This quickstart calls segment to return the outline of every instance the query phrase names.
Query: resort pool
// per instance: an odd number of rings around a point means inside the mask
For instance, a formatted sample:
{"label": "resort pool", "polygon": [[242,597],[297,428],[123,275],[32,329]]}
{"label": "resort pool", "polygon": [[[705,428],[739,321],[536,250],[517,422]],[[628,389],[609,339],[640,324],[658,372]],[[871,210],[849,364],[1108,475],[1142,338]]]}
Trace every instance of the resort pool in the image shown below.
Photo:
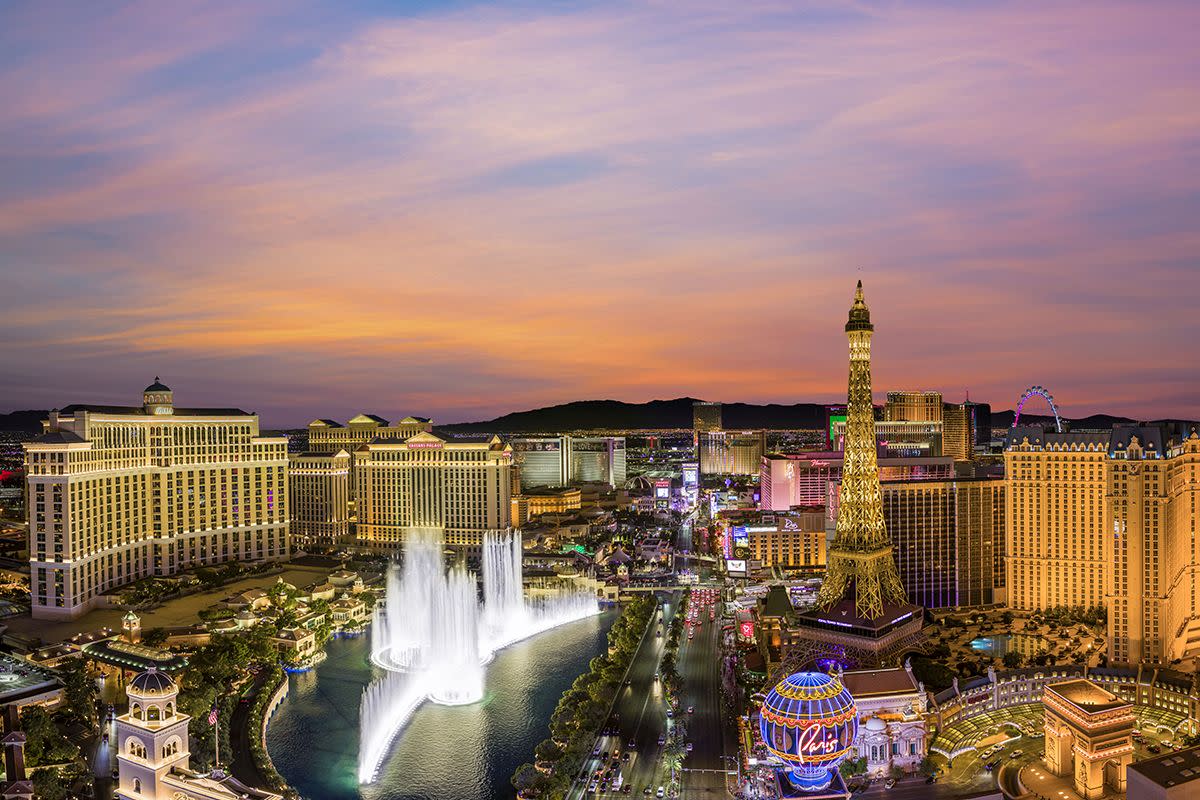
{"label": "resort pool", "polygon": [[1029,634],[996,634],[976,638],[970,642],[970,647],[974,650],[995,657],[1001,657],[1007,653],[1014,651],[1025,657],[1032,656],[1047,648],[1048,643],[1043,637]]}

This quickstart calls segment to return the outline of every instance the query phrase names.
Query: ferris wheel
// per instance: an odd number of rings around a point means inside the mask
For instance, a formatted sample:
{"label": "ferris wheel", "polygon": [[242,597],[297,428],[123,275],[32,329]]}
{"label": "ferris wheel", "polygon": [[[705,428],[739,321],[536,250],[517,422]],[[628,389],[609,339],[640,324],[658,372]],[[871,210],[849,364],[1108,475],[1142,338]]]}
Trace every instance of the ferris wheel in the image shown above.
{"label": "ferris wheel", "polygon": [[1046,400],[1055,419],[1056,431],[1061,433],[1063,429],[1061,419],[1052,394],[1044,386],[1034,385],[1025,390],[1019,402],[1014,416],[1013,427],[1015,428],[1018,424],[1019,418],[1025,404],[1031,397],[1040,396]]}

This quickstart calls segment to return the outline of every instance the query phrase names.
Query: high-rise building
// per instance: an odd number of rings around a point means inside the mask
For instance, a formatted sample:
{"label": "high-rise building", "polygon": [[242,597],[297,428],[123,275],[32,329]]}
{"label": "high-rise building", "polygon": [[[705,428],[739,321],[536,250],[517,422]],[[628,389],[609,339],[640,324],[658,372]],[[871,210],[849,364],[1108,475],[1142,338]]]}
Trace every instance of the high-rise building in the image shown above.
{"label": "high-rise building", "polygon": [[317,419],[308,424],[308,452],[333,453],[343,449],[352,454],[361,446],[373,441],[388,440],[402,441],[421,432],[432,431],[432,421],[428,418],[408,416],[393,424],[378,415],[362,413],[351,419],[344,425],[329,419]]}
{"label": "high-rise building", "polygon": [[751,559],[766,567],[779,566],[792,569],[813,569],[824,567],[826,563],[826,537],[824,508],[797,509],[784,513],[749,512],[722,512],[720,522],[730,540],[733,558],[738,559]]}
{"label": "high-rise building", "polygon": [[546,487],[567,485],[570,480],[572,460],[571,451],[571,436],[557,436],[555,437],[519,437],[509,440],[514,460],[520,471],[520,483],[523,490]]}
{"label": "high-rise building", "polygon": [[874,330],[859,281],[845,330],[849,344],[849,370],[846,432],[840,498],[834,539],[827,552],[828,569],[817,598],[817,610],[797,616],[804,628],[804,646],[792,657],[802,664],[826,657],[848,666],[877,667],[895,662],[905,648],[919,644],[922,626],[921,609],[909,603],[899,577],[883,515],[871,381],[871,342]]}
{"label": "high-rise building", "polygon": [[975,421],[972,407],[965,403],[963,404],[946,404],[943,411],[942,453],[958,461],[969,461],[973,459],[976,438],[974,425]]}
{"label": "high-rise building", "polygon": [[292,537],[297,546],[313,545],[336,546],[348,540],[350,532],[350,489],[351,455],[343,449],[333,453],[308,451],[290,455],[289,480],[292,518],[291,523]]}
{"label": "high-rise building", "polygon": [[479,549],[485,531],[511,527],[512,449],[493,435],[439,435],[437,431],[420,433],[402,442],[378,442],[369,444],[358,460],[358,544],[384,549],[401,548],[408,528],[443,527],[446,544]]}
{"label": "high-rise building", "polygon": [[955,480],[900,481],[882,482],[882,498],[885,524],[894,547],[894,553],[901,580],[912,602],[927,608],[942,608],[991,605],[1004,601],[1004,481],[997,479],[959,479]]}
{"label": "high-rise building", "polygon": [[[899,420],[901,421],[876,421],[875,430],[877,445],[880,451],[891,457],[935,457],[943,455],[943,422]],[[834,449],[842,449],[846,432],[846,421],[833,421],[832,425]]]}
{"label": "high-rise building", "polygon": [[286,559],[289,555],[288,463],[285,438],[260,436],[258,416],[236,409],[174,407],[172,391],[157,380],[144,390],[142,406],[71,405],[50,413],[43,436],[25,445],[26,453],[32,614],[37,618],[76,618],[95,607],[102,596],[132,581],[230,561],[249,562]]}
{"label": "high-rise building", "polygon": [[693,406],[693,430],[697,432],[722,430],[722,404],[717,402],[694,401]]}
{"label": "high-rise building", "polygon": [[992,439],[992,417],[990,404],[970,401],[968,397],[964,404],[970,411],[973,429],[976,437],[975,442],[976,446],[986,448],[990,446]]}
{"label": "high-rise building", "polygon": [[[760,508],[764,510],[783,511],[793,507],[825,506],[835,517],[838,498],[837,490],[842,478],[843,453],[839,451],[790,454],[767,453],[762,459],[760,469]],[[946,480],[954,477],[954,461],[947,457],[916,457],[908,458],[885,457],[877,459],[880,481],[921,480]]]}
{"label": "high-rise building", "polygon": [[615,489],[623,486],[627,480],[626,443],[624,436],[606,436],[602,437],[571,437],[570,444],[571,469],[570,478],[571,483],[606,483]]}
{"label": "high-rise building", "polygon": [[940,392],[924,391],[893,391],[887,393],[884,409],[884,422],[925,422],[940,423],[943,419],[943,400]]}
{"label": "high-rise building", "polygon": [[1055,433],[1033,425],[1011,429],[1005,453],[1009,604],[1018,609],[1044,609],[1057,606],[1108,608],[1109,660],[1119,663],[1162,662],[1200,654],[1200,539],[1197,535],[1197,504],[1200,499],[1200,438],[1193,432],[1182,442],[1171,442],[1161,426],[1118,426],[1109,433]]}
{"label": "high-rise building", "polygon": [[700,474],[705,475],[757,475],[760,469],[760,464],[765,448],[765,431],[707,431],[698,433]]}
{"label": "high-rise building", "polygon": [[357,495],[356,462],[357,455],[366,444],[378,441],[403,441],[419,433],[432,431],[432,421],[427,417],[407,416],[393,424],[383,417],[374,414],[360,413],[343,425],[331,419],[318,419],[309,423],[307,452],[334,454],[344,449],[350,456],[349,489],[349,513],[352,519],[355,514],[355,503]]}

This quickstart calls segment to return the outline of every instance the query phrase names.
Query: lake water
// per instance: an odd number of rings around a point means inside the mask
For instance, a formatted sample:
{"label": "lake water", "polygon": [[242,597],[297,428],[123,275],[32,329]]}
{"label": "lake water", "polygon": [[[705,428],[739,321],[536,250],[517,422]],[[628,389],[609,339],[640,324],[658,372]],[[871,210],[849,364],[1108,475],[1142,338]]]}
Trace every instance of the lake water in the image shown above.
{"label": "lake water", "polygon": [[268,750],[281,775],[308,800],[489,800],[516,797],[509,778],[520,764],[533,760],[533,748],[548,735],[548,722],[562,693],[606,646],[606,633],[617,616],[615,611],[569,624],[502,650],[487,667],[485,701],[471,706],[447,707],[425,702],[399,737],[375,784],[357,785],[358,709],[360,694],[372,677],[369,637],[333,640],[327,647],[328,658],[312,672],[291,676],[290,693],[272,718],[267,737]]}

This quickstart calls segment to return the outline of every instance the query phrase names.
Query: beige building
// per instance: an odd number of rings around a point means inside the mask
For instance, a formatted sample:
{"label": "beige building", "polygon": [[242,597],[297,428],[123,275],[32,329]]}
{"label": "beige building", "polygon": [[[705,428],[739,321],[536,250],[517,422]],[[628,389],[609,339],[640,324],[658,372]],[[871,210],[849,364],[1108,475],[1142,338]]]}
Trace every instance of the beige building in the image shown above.
{"label": "beige building", "polygon": [[345,449],[332,453],[308,451],[291,455],[289,472],[290,504],[292,515],[291,532],[296,546],[315,545],[335,546],[349,539],[351,514],[350,489],[351,456]]}
{"label": "beige building", "polygon": [[157,381],[144,391],[142,406],[71,405],[50,413],[43,436],[25,445],[26,453],[32,613],[37,618],[75,618],[95,607],[101,596],[140,578],[171,575],[186,569],[232,561],[285,560],[290,554],[286,439],[260,436],[257,416],[235,409],[176,409],[171,390]]}
{"label": "beige building", "polygon": [[943,419],[943,400],[940,392],[922,391],[895,391],[887,393],[884,409],[884,422],[924,422],[941,423]]}
{"label": "beige building", "polygon": [[426,431],[401,442],[376,442],[368,445],[357,457],[358,501],[357,537],[360,544],[389,549],[401,547],[406,529],[416,527],[443,527],[447,544],[478,548],[484,532],[511,527],[512,451],[495,436],[468,435],[443,438]]}
{"label": "beige building", "polygon": [[1108,434],[1057,434],[1033,427],[1014,428],[1006,452],[1009,602],[1014,608],[1033,609],[1062,605],[1088,607],[1102,605],[1108,609],[1109,658],[1116,663],[1159,662],[1200,654],[1200,542],[1196,535],[1197,501],[1200,497],[1200,439],[1193,431],[1183,443],[1173,444],[1157,426],[1120,426]]}
{"label": "beige building", "polygon": [[748,558],[761,562],[763,566],[781,566],[791,568],[818,568],[826,566],[826,519],[824,509],[796,509],[786,513],[764,514],[757,520],[752,520],[738,531],[739,539],[744,530]]}
{"label": "beige building", "polygon": [[760,463],[765,450],[765,431],[702,431],[698,433],[700,474],[705,475],[755,475],[759,473]]}
{"label": "beige building", "polygon": [[334,453],[342,449],[352,453],[360,447],[373,441],[384,440],[402,441],[422,432],[432,431],[432,421],[427,418],[408,416],[393,424],[380,416],[362,413],[352,418],[344,425],[329,419],[316,419],[308,425],[308,450],[313,452]]}

